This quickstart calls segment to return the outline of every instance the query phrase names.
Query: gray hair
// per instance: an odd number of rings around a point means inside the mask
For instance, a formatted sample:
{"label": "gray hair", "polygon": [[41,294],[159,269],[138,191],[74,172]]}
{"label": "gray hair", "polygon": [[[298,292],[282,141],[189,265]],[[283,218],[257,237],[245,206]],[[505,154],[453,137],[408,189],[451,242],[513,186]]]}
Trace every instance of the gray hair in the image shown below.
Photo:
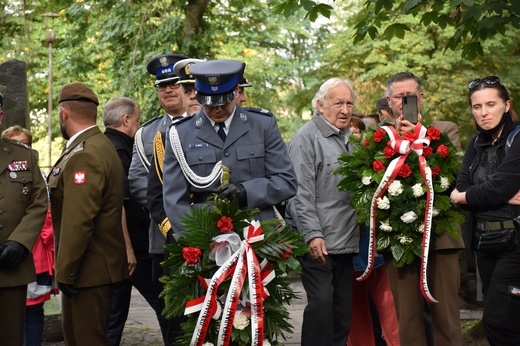
{"label": "gray hair", "polygon": [[312,106],[315,113],[318,113],[317,101],[320,100],[324,103],[326,97],[329,90],[341,84],[344,84],[348,86],[352,92],[353,96],[353,100],[355,103],[355,97],[356,97],[351,81],[347,79],[343,79],[338,77],[334,77],[327,80],[322,84],[316,93],[312,101]]}
{"label": "gray hair", "polygon": [[417,84],[419,93],[420,92],[422,92],[422,84],[420,78],[410,72],[400,72],[390,77],[390,78],[387,84],[386,94],[390,96],[390,89],[393,84],[397,82],[401,82],[407,80],[414,80]]}
{"label": "gray hair", "polygon": [[122,124],[121,120],[124,115],[129,115],[133,116],[138,108],[137,102],[130,98],[124,97],[116,97],[109,100],[105,106],[102,115],[104,123],[106,127],[118,127]]}

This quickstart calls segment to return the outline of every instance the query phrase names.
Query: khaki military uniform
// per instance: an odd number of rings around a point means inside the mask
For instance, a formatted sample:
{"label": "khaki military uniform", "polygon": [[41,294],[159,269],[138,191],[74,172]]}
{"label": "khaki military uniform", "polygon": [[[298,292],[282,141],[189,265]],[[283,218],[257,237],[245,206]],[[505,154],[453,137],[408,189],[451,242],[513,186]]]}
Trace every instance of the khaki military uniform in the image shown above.
{"label": "khaki military uniform", "polygon": [[[33,150],[20,143],[2,138],[0,142],[0,246],[8,240],[16,241],[31,251],[43,225],[47,209],[47,195],[45,183],[43,179]],[[26,288],[28,283],[35,281],[36,277],[32,256],[28,255],[14,270],[5,270],[0,268],[0,334],[5,345],[21,345],[23,340]]]}
{"label": "khaki military uniform", "polygon": [[78,290],[78,294],[70,298],[62,295],[63,324],[66,345],[109,345],[106,335],[112,296],[111,288],[112,284],[128,278],[128,268],[125,245],[122,229],[123,183],[124,173],[118,156],[113,146],[103,133],[96,126],[79,134],[62,154],[49,174],[48,180],[51,196],[51,207],[56,246],[56,281],[71,285]]}

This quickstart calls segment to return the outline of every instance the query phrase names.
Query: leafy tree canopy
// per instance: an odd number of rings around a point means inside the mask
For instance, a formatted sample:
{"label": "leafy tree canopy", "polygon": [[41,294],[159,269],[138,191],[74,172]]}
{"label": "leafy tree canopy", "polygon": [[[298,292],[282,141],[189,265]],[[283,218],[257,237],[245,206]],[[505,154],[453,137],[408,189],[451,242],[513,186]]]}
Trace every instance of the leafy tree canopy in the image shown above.
{"label": "leafy tree canopy", "polygon": [[[402,19],[404,15],[410,14],[419,18],[422,25],[426,27],[453,28],[453,33],[444,48],[454,50],[461,47],[462,57],[473,58],[484,55],[483,42],[492,38],[499,34],[505,35],[508,27],[520,28],[520,2],[513,0],[374,0],[364,1],[365,15],[359,18],[355,24],[354,44],[364,40],[368,35],[371,39],[382,38],[390,41],[393,37],[402,38],[412,29]],[[301,9],[307,12],[306,16],[312,21],[316,21],[320,15],[329,18],[335,9],[330,5],[308,0],[286,0],[274,8],[274,13],[283,13],[287,18]]]}

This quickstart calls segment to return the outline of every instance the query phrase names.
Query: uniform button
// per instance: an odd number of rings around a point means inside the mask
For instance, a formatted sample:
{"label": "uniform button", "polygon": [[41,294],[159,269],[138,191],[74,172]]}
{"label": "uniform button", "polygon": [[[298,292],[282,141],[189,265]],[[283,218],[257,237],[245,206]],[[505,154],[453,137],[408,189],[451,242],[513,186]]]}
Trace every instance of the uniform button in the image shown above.
{"label": "uniform button", "polygon": [[224,155],[225,157],[229,157],[230,155],[230,153],[229,152],[225,152]]}
{"label": "uniform button", "polygon": [[202,161],[203,158],[202,157],[198,157],[198,160],[201,161]]}
{"label": "uniform button", "polygon": [[75,277],[75,273],[73,273],[69,274],[70,279],[71,278],[74,278]]}
{"label": "uniform button", "polygon": [[253,156],[254,154],[254,152],[250,152],[250,155]]}

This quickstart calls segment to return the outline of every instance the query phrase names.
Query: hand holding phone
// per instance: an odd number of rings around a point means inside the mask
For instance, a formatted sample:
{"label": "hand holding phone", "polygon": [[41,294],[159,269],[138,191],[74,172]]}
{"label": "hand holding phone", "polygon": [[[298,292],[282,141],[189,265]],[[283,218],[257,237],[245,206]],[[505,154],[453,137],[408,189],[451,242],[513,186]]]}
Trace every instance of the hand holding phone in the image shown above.
{"label": "hand holding phone", "polygon": [[418,111],[417,96],[415,95],[406,95],[402,97],[402,112],[404,120],[406,120],[414,124],[418,123]]}

